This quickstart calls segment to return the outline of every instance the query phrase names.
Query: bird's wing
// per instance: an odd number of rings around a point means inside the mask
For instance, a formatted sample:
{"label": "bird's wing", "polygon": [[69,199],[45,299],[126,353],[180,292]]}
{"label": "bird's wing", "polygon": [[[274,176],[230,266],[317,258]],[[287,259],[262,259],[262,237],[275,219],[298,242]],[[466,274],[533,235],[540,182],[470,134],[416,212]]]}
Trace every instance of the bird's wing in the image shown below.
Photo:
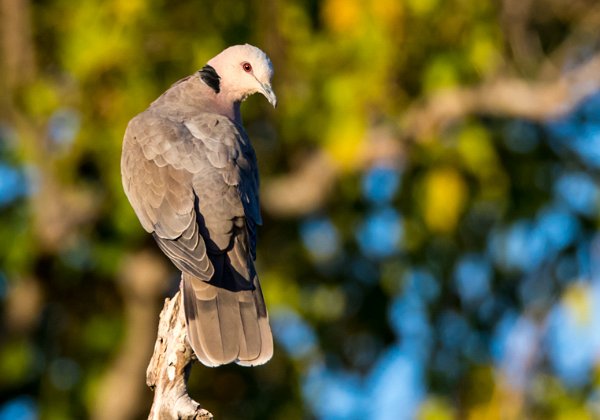
{"label": "bird's wing", "polygon": [[[262,224],[259,202],[259,182],[258,167],[255,153],[245,132],[242,127],[236,125],[228,119],[210,114],[204,114],[185,122],[186,126],[195,138],[200,139],[205,144],[209,161],[217,170],[218,175],[212,174],[216,179],[207,184],[217,190],[212,192],[200,200],[201,207],[205,204],[211,208],[207,215],[218,215],[219,221],[234,220],[240,216],[244,216],[245,228],[244,235],[247,235],[249,250],[254,260],[256,256],[256,226]],[[222,197],[230,201],[229,206],[223,206],[218,203],[214,206],[209,205],[214,201],[214,197]],[[201,194],[207,185],[201,177],[194,187]],[[225,233],[225,229],[216,229],[210,234]],[[223,246],[230,237],[224,237],[219,241]],[[219,175],[224,180],[225,184],[219,179]],[[218,214],[224,211],[226,214]]]}
{"label": "bird's wing", "polygon": [[207,255],[205,242],[200,234],[195,206],[196,199],[192,185],[193,176],[206,165],[193,142],[193,138],[185,128],[181,125],[146,111],[132,119],[127,128],[124,140],[121,166],[124,189],[135,212],[145,230],[153,234],[159,246],[180,270],[190,273],[201,279],[208,281],[215,272]]}
{"label": "bird's wing", "polygon": [[247,161],[249,162],[249,167],[245,170],[246,172],[242,178],[243,182],[240,183],[240,190],[245,210],[246,218],[246,224],[248,231],[250,245],[250,249],[253,259],[256,259],[256,247],[257,225],[262,225],[262,221],[259,202],[259,181],[258,166],[255,153],[244,131],[240,130],[243,140],[243,152]]}
{"label": "bird's wing", "polygon": [[185,121],[184,125],[201,146],[204,151],[211,168],[195,175],[193,183],[195,192],[198,198],[198,212],[202,215],[201,232],[204,238],[210,238],[207,242],[209,253],[225,252],[233,269],[247,282],[251,282],[254,275],[252,261],[247,259],[255,256],[256,234],[256,225],[261,223],[258,194],[258,174],[255,154],[243,129],[227,118],[213,114],[202,114]]}
{"label": "bird's wing", "polygon": [[235,270],[248,282],[252,282],[253,264],[248,262],[248,255],[255,255],[256,225],[261,223],[258,199],[258,175],[255,155],[243,131],[227,118],[214,114],[201,114],[182,123],[163,118],[149,111],[139,115],[130,122],[125,135],[122,168],[124,189],[143,227],[154,235],[160,247],[179,269],[208,282],[213,276],[218,259],[206,256],[227,253]]}

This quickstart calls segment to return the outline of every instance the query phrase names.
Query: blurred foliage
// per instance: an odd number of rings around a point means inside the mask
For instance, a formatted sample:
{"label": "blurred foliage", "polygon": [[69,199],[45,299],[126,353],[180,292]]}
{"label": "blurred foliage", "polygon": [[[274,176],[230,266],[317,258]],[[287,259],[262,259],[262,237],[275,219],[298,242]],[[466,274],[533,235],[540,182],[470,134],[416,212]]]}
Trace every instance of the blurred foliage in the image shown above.
{"label": "blurred foliage", "polygon": [[[446,127],[415,137],[406,134],[405,112],[446,89],[466,89],[511,75],[531,84],[556,76],[598,53],[597,19],[600,11],[595,1],[532,0],[528,2],[463,0],[388,0],[192,1],[4,0],[0,17],[2,48],[0,92],[0,373],[0,419],[101,417],[102,390],[132,331],[143,290],[157,306],[178,281],[175,269],[159,286],[135,288],[124,267],[128,257],[157,248],[138,223],[123,193],[119,167],[122,136],[128,121],[175,81],[193,72],[227,45],[248,42],[262,47],[273,59],[279,107],[273,112],[262,98],[251,98],[244,106],[245,124],[258,154],[263,187],[285,174],[293,174],[316,154],[323,154],[338,176],[316,211],[291,217],[266,207],[259,239],[258,264],[276,338],[276,355],[267,365],[251,369],[229,366],[213,369],[193,368],[189,392],[218,418],[272,419],[321,418],[423,419],[599,418],[600,414],[600,237],[597,233],[600,197],[600,95],[594,94],[560,118],[536,122],[497,114],[460,115]],[[142,390],[129,417],[145,418],[152,398],[151,390]],[[382,132],[393,139],[394,149],[372,158]],[[158,307],[148,303],[152,321],[158,322]],[[132,380],[143,389],[144,371]],[[144,356],[153,344],[139,342]],[[157,323],[141,326],[152,333]]]}

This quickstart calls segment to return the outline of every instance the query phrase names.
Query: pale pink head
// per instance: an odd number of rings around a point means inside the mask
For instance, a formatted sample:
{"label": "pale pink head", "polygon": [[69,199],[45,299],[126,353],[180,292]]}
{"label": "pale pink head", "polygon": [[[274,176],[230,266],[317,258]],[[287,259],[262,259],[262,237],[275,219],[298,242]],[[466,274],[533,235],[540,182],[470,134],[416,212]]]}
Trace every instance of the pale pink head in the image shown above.
{"label": "pale pink head", "polygon": [[208,65],[212,67],[218,76],[218,89],[235,101],[242,101],[254,93],[260,93],[264,95],[271,104],[275,107],[277,103],[277,99],[271,87],[271,78],[273,74],[273,68],[270,60],[266,54],[258,48],[248,44],[232,46],[226,49],[209,61]]}

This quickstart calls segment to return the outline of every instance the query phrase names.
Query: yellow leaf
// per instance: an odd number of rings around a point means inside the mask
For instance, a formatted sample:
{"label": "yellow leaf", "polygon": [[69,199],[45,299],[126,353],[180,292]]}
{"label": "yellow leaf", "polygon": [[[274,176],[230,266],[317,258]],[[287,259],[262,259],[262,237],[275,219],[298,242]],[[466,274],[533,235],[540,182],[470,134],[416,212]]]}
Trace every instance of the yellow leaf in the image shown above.
{"label": "yellow leaf", "polygon": [[497,157],[495,149],[492,144],[488,131],[478,125],[469,125],[463,129],[459,136],[458,143],[458,151],[466,167],[472,172],[477,175],[487,175],[490,171],[494,171],[497,166]]}
{"label": "yellow leaf", "polygon": [[326,150],[329,154],[342,170],[352,170],[360,163],[362,156],[362,149],[364,146],[365,123],[359,118],[351,118],[347,119],[339,119],[338,123],[333,123],[329,128],[325,146]]}
{"label": "yellow leaf", "polygon": [[562,411],[558,412],[555,418],[557,420],[592,420],[598,417],[593,417],[591,413],[586,410],[585,406],[580,406],[578,407],[570,407]]}
{"label": "yellow leaf", "polygon": [[461,175],[454,168],[439,168],[431,171],[426,175],[424,186],[424,216],[426,224],[431,231],[442,233],[450,233],[455,229],[461,214],[464,208],[467,196],[467,187]]}
{"label": "yellow leaf", "polygon": [[480,402],[472,406],[468,410],[468,415],[465,417],[469,420],[518,420],[522,418],[522,414],[523,404],[521,394],[505,386],[502,380],[496,382],[489,400]]}
{"label": "yellow leaf", "polygon": [[468,48],[468,59],[472,66],[478,71],[483,74],[490,73],[496,69],[500,63],[502,58],[499,49],[498,43],[490,33],[490,30],[486,28],[477,28],[470,37],[470,44]]}
{"label": "yellow leaf", "polygon": [[577,323],[581,325],[587,325],[591,320],[591,310],[592,303],[590,298],[591,292],[587,286],[580,283],[576,283],[567,288],[563,296],[563,302]]}
{"label": "yellow leaf", "polygon": [[458,84],[458,78],[456,65],[450,57],[440,56],[433,59],[432,61],[425,70],[423,77],[423,87],[426,92],[430,92],[455,86]]}
{"label": "yellow leaf", "polygon": [[392,24],[397,25],[401,25],[401,20],[403,13],[403,6],[402,2],[395,0],[371,0],[371,9],[374,16],[378,21],[382,21],[384,23],[388,26]]}
{"label": "yellow leaf", "polygon": [[446,401],[436,397],[429,397],[421,406],[418,413],[417,418],[419,420],[452,420],[456,418],[456,413],[452,406]]}
{"label": "yellow leaf", "polygon": [[114,0],[112,5],[115,17],[121,22],[130,22],[136,18],[143,13],[144,13],[147,5],[145,0],[130,0],[126,1]]}
{"label": "yellow leaf", "polygon": [[315,290],[305,294],[303,307],[310,305],[311,312],[318,318],[324,320],[331,321],[339,319],[343,314],[346,307],[346,297],[342,290],[338,287],[328,286],[318,286]]}
{"label": "yellow leaf", "polygon": [[28,85],[23,94],[23,101],[26,108],[29,113],[34,116],[41,116],[45,117],[50,115],[59,106],[61,101],[60,94],[55,84],[47,80],[39,78],[29,85]]}
{"label": "yellow leaf", "polygon": [[284,276],[279,272],[271,270],[272,271],[261,272],[261,283],[269,286],[263,289],[263,291],[266,303],[272,306],[287,305],[296,309],[300,307],[299,302],[300,301],[299,297],[300,293],[297,284]]}
{"label": "yellow leaf", "polygon": [[354,0],[327,0],[323,8],[323,17],[327,26],[335,32],[342,33],[353,32],[360,26],[359,22],[361,15],[361,2]]}
{"label": "yellow leaf", "polygon": [[436,8],[438,4],[438,0],[407,0],[407,5],[411,12],[418,16],[422,16],[428,14]]}

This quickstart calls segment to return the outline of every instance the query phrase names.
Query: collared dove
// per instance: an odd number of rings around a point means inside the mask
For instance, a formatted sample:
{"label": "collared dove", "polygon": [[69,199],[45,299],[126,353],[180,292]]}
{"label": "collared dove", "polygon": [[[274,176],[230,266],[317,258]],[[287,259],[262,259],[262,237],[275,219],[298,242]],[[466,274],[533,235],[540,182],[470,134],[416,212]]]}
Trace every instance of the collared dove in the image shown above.
{"label": "collared dove", "polygon": [[255,268],[256,229],[261,223],[258,193],[258,176],[256,156],[242,125],[240,103],[254,93],[262,93],[274,107],[277,99],[271,87],[272,65],[266,54],[256,47],[247,44],[229,47],[213,58],[198,72],[177,82],[150,105],[148,109],[133,118],[129,123],[124,136],[121,167],[124,190],[144,229],[153,235],[159,247],[182,273],[182,290],[189,342],[199,360],[207,366],[216,366],[232,362],[247,366],[263,364],[272,357],[273,343],[266,307]]}

